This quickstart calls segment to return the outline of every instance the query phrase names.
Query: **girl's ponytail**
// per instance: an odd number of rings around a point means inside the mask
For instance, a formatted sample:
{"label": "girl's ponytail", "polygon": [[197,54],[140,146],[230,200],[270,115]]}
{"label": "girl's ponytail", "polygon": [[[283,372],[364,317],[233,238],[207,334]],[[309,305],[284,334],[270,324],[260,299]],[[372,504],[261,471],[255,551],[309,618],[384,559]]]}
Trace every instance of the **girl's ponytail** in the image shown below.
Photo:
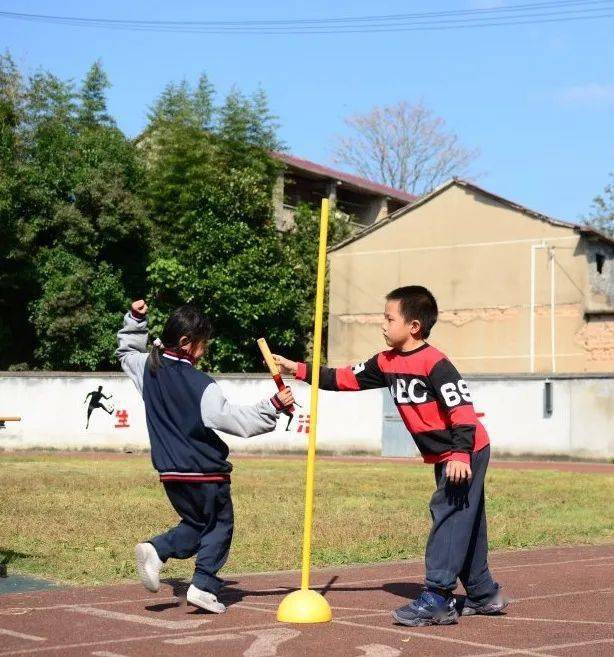
{"label": "girl's ponytail", "polygon": [[153,346],[149,358],[149,369],[151,373],[155,374],[162,364],[161,354],[162,354],[164,350],[164,346],[160,338],[156,338],[153,343]]}

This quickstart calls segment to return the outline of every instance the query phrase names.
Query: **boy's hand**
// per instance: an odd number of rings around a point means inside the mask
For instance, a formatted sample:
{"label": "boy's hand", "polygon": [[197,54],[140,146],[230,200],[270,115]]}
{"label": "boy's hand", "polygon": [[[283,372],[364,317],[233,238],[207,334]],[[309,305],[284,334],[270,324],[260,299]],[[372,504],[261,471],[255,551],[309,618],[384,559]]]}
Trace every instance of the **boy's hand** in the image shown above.
{"label": "boy's hand", "polygon": [[144,300],[140,299],[142,300],[137,300],[133,302],[131,306],[131,310],[135,315],[139,315],[143,316],[147,315],[148,307]]}
{"label": "boy's hand", "polygon": [[449,460],[446,464],[446,476],[448,480],[456,484],[471,480],[472,475],[470,465],[461,461]]}
{"label": "boy's hand", "polygon": [[273,358],[275,362],[279,367],[282,374],[290,374],[294,376],[297,371],[298,363],[290,360],[280,355],[273,354]]}
{"label": "boy's hand", "polygon": [[289,387],[286,387],[275,395],[270,399],[276,409],[279,411],[281,411],[292,406],[295,402],[292,391]]}

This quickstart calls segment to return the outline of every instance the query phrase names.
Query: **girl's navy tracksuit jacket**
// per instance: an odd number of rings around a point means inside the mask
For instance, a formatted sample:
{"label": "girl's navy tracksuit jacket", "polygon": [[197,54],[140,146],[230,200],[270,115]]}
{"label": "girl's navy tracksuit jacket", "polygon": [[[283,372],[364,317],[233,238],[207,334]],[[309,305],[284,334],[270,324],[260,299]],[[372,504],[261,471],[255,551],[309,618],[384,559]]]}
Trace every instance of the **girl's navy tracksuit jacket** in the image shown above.
{"label": "girl's navy tracksuit jacket", "polygon": [[190,360],[172,352],[165,352],[162,357],[162,366],[153,374],[147,365],[147,318],[128,314],[124,317],[124,326],[118,333],[118,348],[116,353],[123,369],[139,390],[145,403],[146,421],[151,445],[151,457],[171,503],[182,519],[178,526],[150,540],[162,561],[172,558],[187,558],[197,555],[193,584],[199,589],[217,593],[223,582],[217,575],[227,558],[233,533],[233,511],[230,490],[231,463],[227,460],[229,448],[217,434],[216,429],[242,438],[270,432],[275,428],[279,413],[268,399],[251,406],[238,406],[230,404],[213,378],[194,368]]}

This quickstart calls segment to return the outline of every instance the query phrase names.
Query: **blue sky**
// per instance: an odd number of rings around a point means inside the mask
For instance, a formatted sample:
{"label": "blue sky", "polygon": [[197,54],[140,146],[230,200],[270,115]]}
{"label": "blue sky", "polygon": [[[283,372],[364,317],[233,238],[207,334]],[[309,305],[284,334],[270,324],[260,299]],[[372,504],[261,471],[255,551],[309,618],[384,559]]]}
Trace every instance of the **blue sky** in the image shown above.
{"label": "blue sky", "polygon": [[[614,18],[598,20],[447,31],[328,35],[206,35],[111,31],[89,28],[38,24],[0,19],[0,47],[8,49],[26,74],[42,67],[62,77],[80,79],[92,62],[100,57],[113,85],[109,93],[109,108],[126,134],[134,137],[144,126],[148,107],[167,82],[185,78],[192,82],[205,70],[222,97],[234,84],[247,93],[262,85],[281,124],[281,136],[293,154],[331,165],[334,136],[344,132],[343,116],[365,112],[377,104],[422,100],[446,121],[467,146],[480,148],[481,154],[474,168],[484,174],[476,181],[489,190],[556,217],[574,221],[588,211],[593,197],[603,189],[614,166]],[[208,3],[186,0],[181,3],[107,0],[99,3],[0,0],[0,10],[86,17],[155,20],[213,20],[342,17],[510,5],[498,0],[452,0],[430,4],[422,0],[336,1],[313,0],[309,3],[236,0],[232,3]]]}

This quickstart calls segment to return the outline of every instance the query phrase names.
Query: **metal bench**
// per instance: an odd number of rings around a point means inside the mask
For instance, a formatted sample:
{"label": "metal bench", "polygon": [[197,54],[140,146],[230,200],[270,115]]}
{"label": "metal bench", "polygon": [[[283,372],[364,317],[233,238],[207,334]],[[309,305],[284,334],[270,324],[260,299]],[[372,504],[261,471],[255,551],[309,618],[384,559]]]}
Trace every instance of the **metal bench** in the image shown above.
{"label": "metal bench", "polygon": [[16,422],[21,421],[22,418],[18,416],[0,416],[0,429],[6,428],[5,422],[14,421]]}

